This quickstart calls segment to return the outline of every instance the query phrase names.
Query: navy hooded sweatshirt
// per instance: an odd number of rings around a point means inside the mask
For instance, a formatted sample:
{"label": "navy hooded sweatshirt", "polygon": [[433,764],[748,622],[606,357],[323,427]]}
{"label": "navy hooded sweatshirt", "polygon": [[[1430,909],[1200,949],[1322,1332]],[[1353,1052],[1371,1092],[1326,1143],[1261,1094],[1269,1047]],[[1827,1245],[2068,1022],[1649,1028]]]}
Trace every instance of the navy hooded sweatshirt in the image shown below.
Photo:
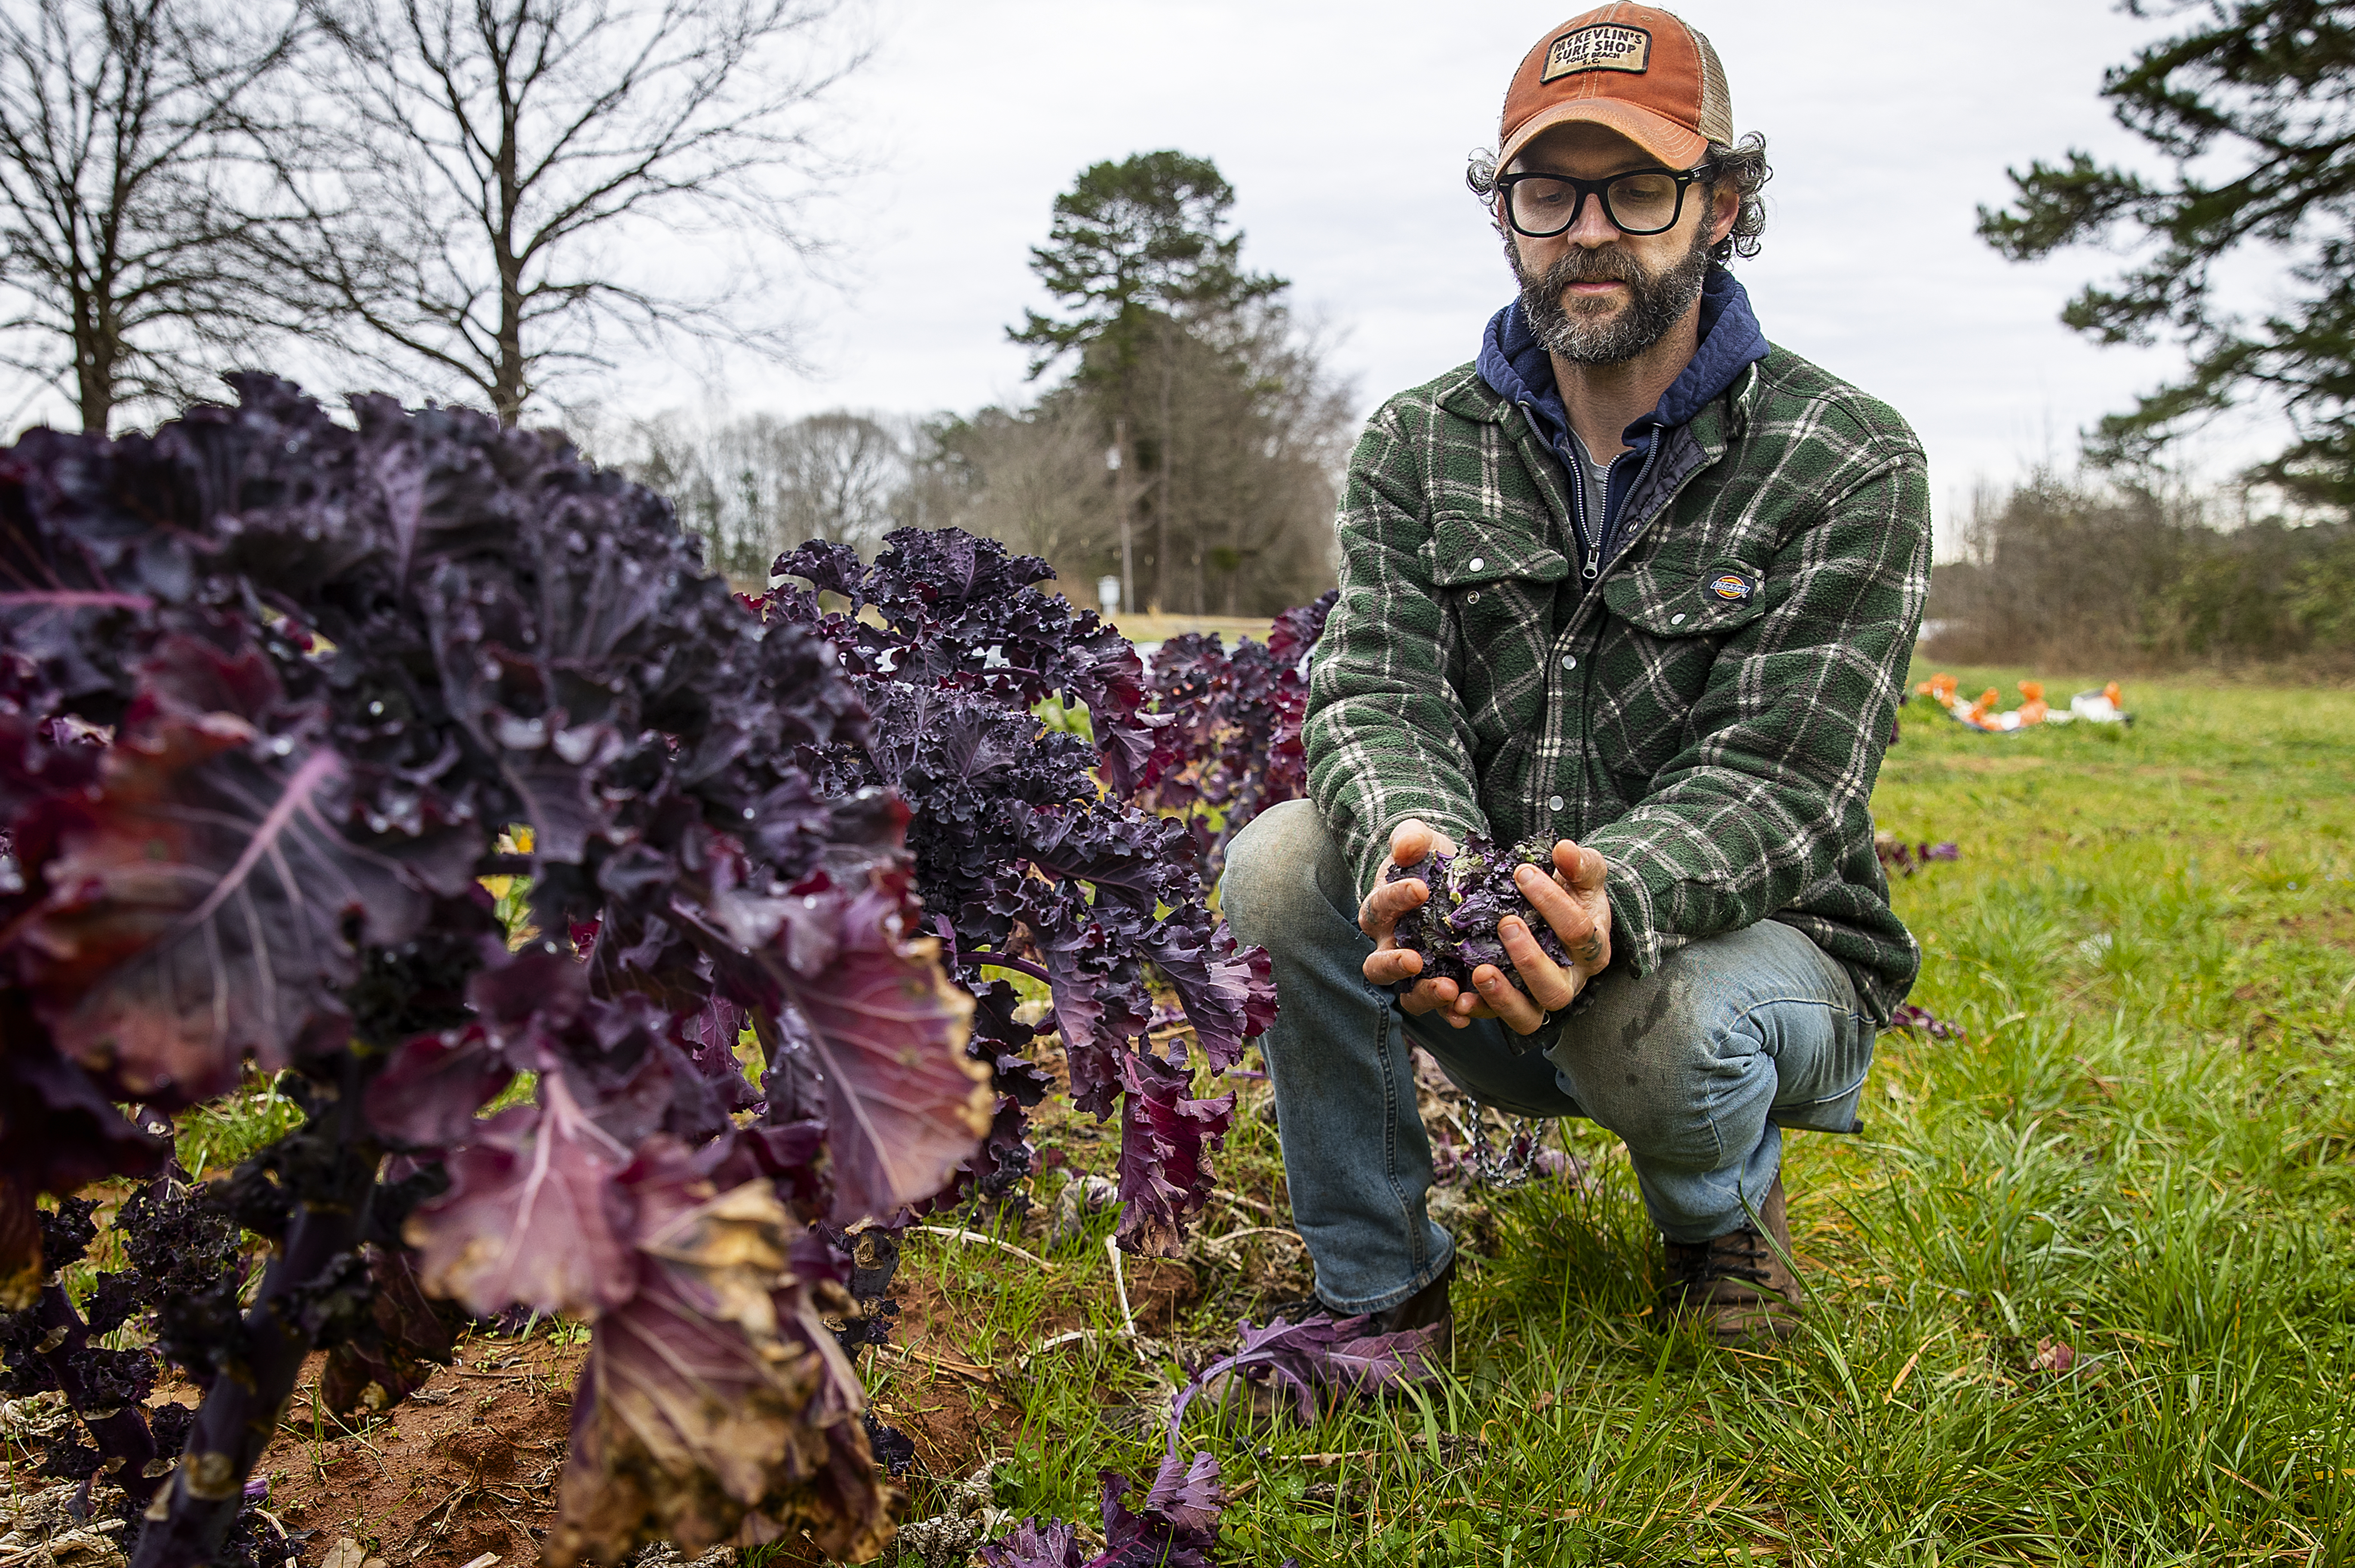
{"label": "navy hooded sweatshirt", "polygon": [[1495,390],[1518,406],[1537,434],[1557,453],[1572,481],[1570,487],[1583,578],[1591,583],[1625,542],[1617,536],[1625,501],[1658,450],[1661,433],[1683,424],[1728,389],[1749,364],[1766,357],[1770,349],[1742,286],[1725,268],[1712,264],[1706,273],[1700,303],[1699,340],[1694,356],[1654,408],[1625,427],[1621,439],[1627,448],[1610,465],[1603,518],[1588,517],[1588,490],[1550,357],[1530,328],[1518,298],[1497,313],[1487,325],[1476,364],[1480,377]]}

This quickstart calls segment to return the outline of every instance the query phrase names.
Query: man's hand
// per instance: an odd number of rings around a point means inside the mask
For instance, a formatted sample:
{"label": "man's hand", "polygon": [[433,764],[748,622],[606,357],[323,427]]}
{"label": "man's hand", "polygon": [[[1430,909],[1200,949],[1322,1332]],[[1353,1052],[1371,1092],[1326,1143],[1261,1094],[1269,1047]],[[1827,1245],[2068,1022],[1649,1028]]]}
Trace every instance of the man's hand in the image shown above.
{"label": "man's hand", "polygon": [[[1429,901],[1430,888],[1421,878],[1378,884],[1362,903],[1358,923],[1376,945],[1361,968],[1366,977],[1375,985],[1389,986],[1422,974],[1422,955],[1398,946],[1394,932],[1399,918]],[[1459,987],[1449,978],[1422,979],[1401,997],[1401,1005],[1410,1013],[1419,1015],[1445,1008],[1451,1026],[1465,1028],[1473,1017],[1495,1016],[1474,997],[1459,997]],[[1391,835],[1391,862],[1401,867],[1413,865],[1433,852],[1454,855],[1455,842],[1417,818],[1400,821]]]}
{"label": "man's hand", "polygon": [[[1524,996],[1497,966],[1484,964],[1473,972],[1473,991],[1465,993],[1445,977],[1422,980],[1401,997],[1401,1006],[1412,1015],[1440,1011],[1451,1027],[1465,1028],[1474,1018],[1496,1018],[1521,1035],[1534,1033],[1550,1011],[1565,1007],[1610,960],[1610,909],[1604,886],[1605,864],[1601,855],[1563,839],[1551,851],[1556,874],[1550,878],[1536,867],[1522,867],[1517,874],[1517,888],[1553,930],[1572,960],[1567,969],[1546,956],[1519,916],[1507,916],[1498,923],[1499,937],[1530,992]],[[1417,976],[1423,968],[1422,955],[1396,945],[1397,918],[1428,901],[1431,890],[1418,878],[1378,885],[1362,903],[1359,924],[1376,944],[1362,968],[1369,982],[1386,986]],[[1416,818],[1400,822],[1391,840],[1393,863],[1412,866],[1434,850],[1453,855],[1453,842]]]}
{"label": "man's hand", "polygon": [[1520,866],[1516,874],[1516,887],[1554,932],[1572,962],[1564,968],[1542,952],[1526,923],[1518,915],[1505,915],[1497,928],[1510,960],[1529,990],[1525,996],[1496,965],[1481,965],[1472,975],[1475,989],[1492,1013],[1518,1034],[1533,1034],[1550,1012],[1564,1008],[1611,960],[1611,912],[1605,883],[1607,865],[1601,853],[1560,839],[1550,852],[1556,873],[1550,878],[1535,866]]}

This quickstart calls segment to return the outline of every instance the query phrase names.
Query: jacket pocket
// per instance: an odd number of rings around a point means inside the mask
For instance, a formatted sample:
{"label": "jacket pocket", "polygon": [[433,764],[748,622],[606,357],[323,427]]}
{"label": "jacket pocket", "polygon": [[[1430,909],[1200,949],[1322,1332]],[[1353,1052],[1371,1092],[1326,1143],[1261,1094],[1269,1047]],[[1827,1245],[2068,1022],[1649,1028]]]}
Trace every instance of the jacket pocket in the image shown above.
{"label": "jacket pocket", "polygon": [[1612,576],[1602,587],[1605,603],[1614,614],[1655,637],[1676,638],[1727,634],[1756,619],[1765,610],[1766,581],[1764,572],[1743,561],[1727,559],[1697,571],[1651,564]]}
{"label": "jacket pocket", "polygon": [[1474,514],[1444,511],[1433,515],[1431,536],[1419,549],[1433,586],[1446,590],[1508,580],[1549,583],[1560,581],[1569,574],[1569,563],[1564,555],[1527,532]]}

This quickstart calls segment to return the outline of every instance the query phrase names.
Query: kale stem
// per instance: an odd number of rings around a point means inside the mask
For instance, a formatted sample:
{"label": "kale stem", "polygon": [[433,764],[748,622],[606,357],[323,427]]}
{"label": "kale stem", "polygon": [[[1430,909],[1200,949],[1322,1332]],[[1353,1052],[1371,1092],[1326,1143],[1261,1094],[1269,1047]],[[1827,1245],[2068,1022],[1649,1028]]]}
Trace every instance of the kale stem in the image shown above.
{"label": "kale stem", "polygon": [[136,1504],[144,1507],[157,1488],[158,1478],[145,1473],[155,1456],[154,1440],[143,1411],[135,1403],[122,1405],[102,1416],[90,1413],[97,1403],[83,1374],[84,1354],[90,1342],[87,1324],[60,1284],[50,1284],[43,1288],[36,1310],[45,1343],[53,1335],[58,1340],[44,1356],[69,1407],[81,1418],[106,1462],[114,1466],[110,1477]]}
{"label": "kale stem", "polygon": [[992,965],[1021,973],[1043,983],[1051,985],[1051,977],[1041,968],[1026,961],[1002,956],[987,951],[968,951],[963,956],[964,962],[976,965]]}
{"label": "kale stem", "polygon": [[318,1083],[311,1116],[333,1124],[327,1143],[337,1157],[303,1186],[281,1251],[265,1273],[257,1301],[243,1317],[243,1356],[218,1374],[200,1405],[178,1466],[146,1510],[147,1524],[131,1558],[132,1568],[198,1568],[213,1560],[244,1506],[243,1485],[272,1436],[314,1338],[304,1319],[321,1310],[320,1288],[342,1257],[360,1245],[379,1154],[362,1113],[364,1076],[361,1061],[346,1051],[335,1065],[335,1080]]}

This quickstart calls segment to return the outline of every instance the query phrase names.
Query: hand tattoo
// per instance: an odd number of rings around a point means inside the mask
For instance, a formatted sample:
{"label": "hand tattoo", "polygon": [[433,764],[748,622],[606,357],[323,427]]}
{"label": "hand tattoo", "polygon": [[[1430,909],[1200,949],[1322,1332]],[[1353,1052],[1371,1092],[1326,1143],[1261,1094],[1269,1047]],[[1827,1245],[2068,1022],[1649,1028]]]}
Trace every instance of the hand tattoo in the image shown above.
{"label": "hand tattoo", "polygon": [[1602,952],[1602,944],[1598,933],[1590,933],[1572,952],[1578,962],[1585,964],[1594,963],[1600,958]]}

